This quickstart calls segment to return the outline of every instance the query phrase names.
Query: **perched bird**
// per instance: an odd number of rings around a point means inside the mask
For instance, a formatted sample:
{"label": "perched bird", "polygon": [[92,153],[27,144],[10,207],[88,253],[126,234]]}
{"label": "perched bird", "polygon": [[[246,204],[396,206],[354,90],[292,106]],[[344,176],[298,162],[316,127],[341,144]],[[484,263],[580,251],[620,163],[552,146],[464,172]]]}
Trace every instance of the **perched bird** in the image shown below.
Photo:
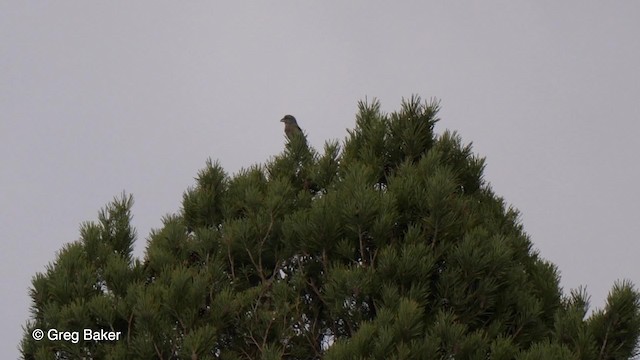
{"label": "perched bird", "polygon": [[290,115],[285,115],[280,121],[284,123],[285,125],[284,131],[288,139],[291,139],[293,136],[302,135],[302,131],[298,125],[296,120],[294,116]]}

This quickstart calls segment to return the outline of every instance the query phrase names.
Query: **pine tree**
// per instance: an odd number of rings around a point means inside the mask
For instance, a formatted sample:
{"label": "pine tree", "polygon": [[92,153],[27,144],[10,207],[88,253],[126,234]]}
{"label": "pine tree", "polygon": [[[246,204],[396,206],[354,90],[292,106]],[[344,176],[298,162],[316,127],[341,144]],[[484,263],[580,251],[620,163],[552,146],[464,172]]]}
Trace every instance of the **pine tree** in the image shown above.
{"label": "pine tree", "polygon": [[[615,283],[604,307],[588,316],[589,298],[582,287],[563,296],[557,268],[539,255],[519,222],[517,211],[507,205],[483,179],[484,161],[454,132],[434,133],[439,104],[415,96],[404,101],[399,111],[384,115],[377,101],[360,103],[355,126],[342,145],[327,141],[321,154],[308,145],[305,135],[290,138],[283,153],[230,177],[218,163],[209,161],[197,177],[195,186],[185,191],[180,212],[163,218],[163,227],[150,233],[143,262],[132,258],[132,247],[137,235],[130,224],[132,197],[124,193],[99,213],[98,221],[82,224],[80,240],[66,245],[44,272],[35,276],[31,287],[32,311],[20,348],[25,359],[408,359],[629,359],[637,354],[640,331],[640,294],[629,281]],[[79,331],[86,329],[121,332],[119,341],[34,341],[31,335],[34,328]]]}

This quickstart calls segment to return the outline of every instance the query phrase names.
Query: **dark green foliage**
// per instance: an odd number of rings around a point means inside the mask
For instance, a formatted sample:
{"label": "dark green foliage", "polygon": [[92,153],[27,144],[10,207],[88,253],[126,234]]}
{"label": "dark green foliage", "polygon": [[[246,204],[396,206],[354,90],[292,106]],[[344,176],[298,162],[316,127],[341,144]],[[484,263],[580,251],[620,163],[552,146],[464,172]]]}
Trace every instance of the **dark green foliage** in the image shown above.
{"label": "dark green foliage", "polygon": [[[136,232],[130,226],[132,197],[117,198],[98,215],[99,222],[82,224],[80,240],[64,247],[44,274],[35,275],[32,286],[33,314],[26,327],[21,349],[26,359],[130,359],[320,359],[631,359],[637,349],[640,326],[640,295],[628,281],[615,284],[605,307],[588,317],[588,297],[582,288],[562,296],[557,268],[539,256],[518,221],[518,212],[505,204],[483,180],[484,161],[455,132],[434,133],[439,103],[414,97],[404,101],[400,111],[383,115],[378,102],[360,103],[355,126],[341,148],[337,142],[326,143],[322,155],[309,147],[305,134],[290,137],[282,154],[230,177],[218,163],[207,162],[196,178],[196,185],[185,192],[180,213],[163,218],[163,227],[150,233],[143,263],[132,258],[131,251]],[[34,328],[76,331],[85,328],[122,332],[121,341],[35,342],[30,335]]]}

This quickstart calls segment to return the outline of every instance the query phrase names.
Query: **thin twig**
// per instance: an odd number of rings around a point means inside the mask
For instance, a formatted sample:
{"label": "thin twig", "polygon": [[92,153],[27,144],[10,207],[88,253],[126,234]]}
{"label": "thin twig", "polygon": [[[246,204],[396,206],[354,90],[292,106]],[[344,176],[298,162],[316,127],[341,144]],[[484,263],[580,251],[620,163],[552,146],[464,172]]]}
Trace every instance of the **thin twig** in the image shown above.
{"label": "thin twig", "polygon": [[604,359],[604,352],[608,341],[608,337],[610,329],[610,324],[608,324],[604,339],[599,356],[600,359]]}

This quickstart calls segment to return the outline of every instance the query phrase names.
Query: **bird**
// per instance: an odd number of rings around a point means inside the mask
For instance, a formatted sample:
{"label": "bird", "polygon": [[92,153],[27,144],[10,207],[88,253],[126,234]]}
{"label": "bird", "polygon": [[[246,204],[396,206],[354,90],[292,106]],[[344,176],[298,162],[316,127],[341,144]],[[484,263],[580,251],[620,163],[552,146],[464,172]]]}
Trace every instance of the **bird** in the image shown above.
{"label": "bird", "polygon": [[290,140],[293,136],[302,135],[302,131],[300,127],[298,125],[296,120],[294,116],[290,115],[285,115],[280,121],[284,123],[285,125],[284,131],[286,136]]}

